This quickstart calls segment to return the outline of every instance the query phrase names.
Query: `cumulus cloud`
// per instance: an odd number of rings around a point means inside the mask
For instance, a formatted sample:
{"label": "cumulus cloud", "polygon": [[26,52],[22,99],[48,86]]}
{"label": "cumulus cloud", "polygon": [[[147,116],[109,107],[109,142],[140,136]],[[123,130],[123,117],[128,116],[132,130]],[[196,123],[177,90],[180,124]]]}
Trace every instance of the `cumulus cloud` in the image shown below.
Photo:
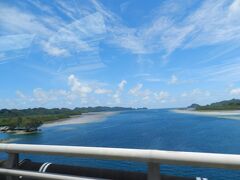
{"label": "cumulus cloud", "polygon": [[71,74],[68,78],[68,83],[70,87],[71,91],[81,96],[82,97],[88,96],[86,95],[92,92],[92,88],[88,85],[82,83],[75,77],[76,76],[72,74],[72,76]]}
{"label": "cumulus cloud", "polygon": [[166,101],[170,96],[170,94],[166,91],[155,91],[148,89],[143,89],[143,84],[140,83],[133,87],[134,88],[129,89],[128,94],[132,95],[134,97],[134,101],[140,103],[144,103],[148,102],[150,103],[157,104],[166,102]]}
{"label": "cumulus cloud", "polygon": [[109,105],[113,105],[117,104],[121,102],[121,97],[127,82],[126,80],[122,80],[116,87],[116,92],[109,88],[104,88],[109,85],[105,83],[97,82],[92,82],[80,81],[74,74],[70,74],[67,79],[68,89],[52,89],[48,90],[41,88],[37,88],[33,89],[31,94],[26,95],[22,91],[18,90],[16,92],[16,96],[19,104],[26,104],[31,105],[38,106],[42,105],[47,106],[55,104],[66,106],[70,105],[79,104],[82,106],[106,105],[107,101]]}
{"label": "cumulus cloud", "polygon": [[17,89],[16,94],[17,98],[24,99],[27,97],[20,91],[18,90]]}
{"label": "cumulus cloud", "polygon": [[41,102],[45,102],[50,100],[49,97],[45,91],[40,88],[36,88],[38,89],[34,89],[33,92],[33,96],[37,101]]}
{"label": "cumulus cloud", "polygon": [[143,85],[144,84],[137,84],[136,86],[129,90],[129,93],[133,95],[138,95],[139,91],[142,89]]}
{"label": "cumulus cloud", "polygon": [[[41,88],[37,88],[33,90],[33,95],[34,96],[30,97],[30,101],[42,103],[46,103],[54,101],[56,101],[56,102],[62,99],[67,99],[68,94],[69,93],[64,90],[59,89],[55,90],[48,90],[48,91]],[[25,96],[25,99],[29,97]]]}
{"label": "cumulus cloud", "polygon": [[118,90],[121,90],[122,91],[127,83],[127,81],[126,80],[122,80],[118,85]]}
{"label": "cumulus cloud", "polygon": [[99,101],[98,97],[95,96],[100,94],[104,95],[107,95],[112,94],[112,90],[103,88],[101,87],[105,85],[102,83],[86,83],[79,80],[74,74],[68,76],[67,81],[68,85],[68,89],[52,89],[48,90],[41,88],[36,88],[32,90],[32,94],[28,95],[24,94],[22,91],[18,90],[16,92],[16,96],[20,101],[18,102],[38,105],[47,105],[56,103],[58,104],[60,103],[68,105],[78,102],[78,104],[85,105],[95,104]]}
{"label": "cumulus cloud", "polygon": [[234,95],[239,96],[240,94],[240,88],[235,88],[231,90],[230,93],[232,95]]}
{"label": "cumulus cloud", "polygon": [[127,81],[126,80],[122,80],[118,85],[118,87],[116,91],[113,96],[113,98],[116,103],[120,103],[121,101],[120,97],[122,93],[122,91],[123,91],[125,86],[127,83]]}
{"label": "cumulus cloud", "polygon": [[162,91],[154,93],[154,95],[156,99],[162,101],[160,102],[165,102],[168,97],[169,97],[169,93],[166,91]]}

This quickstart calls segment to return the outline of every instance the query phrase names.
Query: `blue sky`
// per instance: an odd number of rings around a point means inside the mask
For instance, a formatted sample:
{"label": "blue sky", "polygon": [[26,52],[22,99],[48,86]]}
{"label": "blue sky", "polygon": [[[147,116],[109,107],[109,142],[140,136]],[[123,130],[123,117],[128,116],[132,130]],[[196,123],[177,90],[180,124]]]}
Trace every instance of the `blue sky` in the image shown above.
{"label": "blue sky", "polygon": [[240,0],[164,0],[160,1],[152,0],[145,1],[133,0],[88,0],[57,0],[53,1],[43,0],[10,1],[0,0],[0,108],[59,107],[96,106],[100,105],[113,106],[124,106],[157,108],[176,107],[186,106],[192,103],[206,104],[216,101],[233,98],[240,98]]}

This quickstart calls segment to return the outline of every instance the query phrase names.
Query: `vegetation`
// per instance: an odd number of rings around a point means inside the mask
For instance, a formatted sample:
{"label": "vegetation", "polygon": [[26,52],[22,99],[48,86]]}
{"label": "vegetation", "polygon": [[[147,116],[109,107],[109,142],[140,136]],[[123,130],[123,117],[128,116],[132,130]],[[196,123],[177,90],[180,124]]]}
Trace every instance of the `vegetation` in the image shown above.
{"label": "vegetation", "polygon": [[[197,105],[199,104],[194,104],[194,109],[197,110],[201,111],[208,110],[240,110],[240,100],[238,99],[233,99],[231,100],[227,100],[219,102],[213,103],[209,105],[203,106]],[[191,106],[187,107],[190,108],[191,108]]]}
{"label": "vegetation", "polygon": [[65,108],[55,108],[51,109],[41,108],[24,109],[22,110],[14,109],[8,110],[10,109],[4,109],[0,110],[0,126],[5,127],[10,130],[23,129],[27,131],[32,130],[30,129],[35,129],[35,130],[44,123],[47,122],[68,118],[74,115],[81,115],[82,113],[91,112],[113,111],[132,110],[133,110],[133,108],[113,107],[105,107],[100,106],[96,107],[87,107],[71,109]]}

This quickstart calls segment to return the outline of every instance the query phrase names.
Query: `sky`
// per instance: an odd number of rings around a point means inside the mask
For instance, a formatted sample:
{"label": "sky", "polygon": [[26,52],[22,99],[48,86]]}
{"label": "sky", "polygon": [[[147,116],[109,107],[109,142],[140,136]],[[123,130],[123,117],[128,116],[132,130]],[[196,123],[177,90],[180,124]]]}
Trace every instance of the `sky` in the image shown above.
{"label": "sky", "polygon": [[240,0],[150,0],[146,1],[132,0],[40,0],[10,1],[0,0],[0,108],[21,108],[44,107],[49,108],[60,107],[113,106],[160,108],[185,107],[193,103],[197,103],[203,105],[217,101],[235,98],[240,98]]}

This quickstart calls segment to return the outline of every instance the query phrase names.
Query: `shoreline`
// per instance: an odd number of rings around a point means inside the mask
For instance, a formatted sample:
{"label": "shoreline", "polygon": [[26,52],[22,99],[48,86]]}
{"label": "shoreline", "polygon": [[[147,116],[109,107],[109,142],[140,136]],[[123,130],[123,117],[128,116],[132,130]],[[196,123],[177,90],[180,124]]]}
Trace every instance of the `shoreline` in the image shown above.
{"label": "shoreline", "polygon": [[214,111],[216,110],[212,111],[214,110],[210,111],[197,111],[193,110],[181,109],[174,109],[171,111],[178,113],[189,114],[204,115],[240,115],[240,110],[218,110]]}
{"label": "shoreline", "polygon": [[[64,119],[60,119],[53,122],[44,123],[39,129],[38,131],[30,132],[26,132],[22,130],[14,130],[2,132],[3,133],[7,133],[17,135],[26,135],[39,133],[41,132],[41,128],[53,127],[57,126],[68,125],[81,124],[85,124],[99,122],[103,122],[106,118],[119,113],[122,111],[109,111],[107,112],[92,112],[84,113],[81,115],[72,116],[72,117]],[[19,139],[17,138],[8,138],[4,139],[0,139],[0,143],[10,143],[14,142]]]}
{"label": "shoreline", "polygon": [[224,110],[208,111],[199,111],[183,109],[175,109],[171,110],[172,112],[184,114],[198,115],[203,116],[211,116],[220,118],[224,119],[239,120],[240,120],[240,110]]}
{"label": "shoreline", "polygon": [[53,122],[44,123],[41,127],[41,128],[50,127],[65,125],[80,124],[84,124],[97,122],[101,122],[105,120],[105,118],[109,117],[116,114],[120,113],[122,111],[109,111],[105,112],[93,112],[83,113],[80,115],[73,116],[69,118],[65,119],[60,119]]}
{"label": "shoreline", "polygon": [[5,139],[0,139],[0,144],[3,143],[12,143],[18,140],[20,138],[7,138]]}

